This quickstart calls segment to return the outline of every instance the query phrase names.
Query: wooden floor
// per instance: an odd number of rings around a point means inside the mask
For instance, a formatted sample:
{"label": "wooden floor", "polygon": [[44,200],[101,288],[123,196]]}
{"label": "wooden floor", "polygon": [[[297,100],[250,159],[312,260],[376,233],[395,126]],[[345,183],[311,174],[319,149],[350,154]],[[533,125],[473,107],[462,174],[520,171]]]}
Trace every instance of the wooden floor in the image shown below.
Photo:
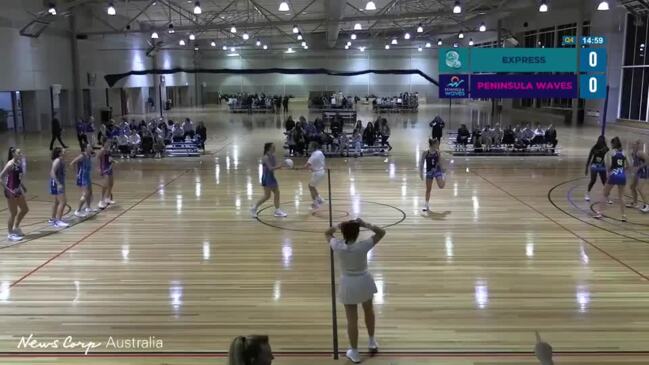
{"label": "wooden floor", "polygon": [[[254,333],[269,334],[278,364],[331,364],[332,328],[329,250],[321,232],[328,227],[328,211],[310,212],[305,171],[278,171],[282,205],[290,217],[278,220],[265,208],[257,221],[249,217],[249,206],[260,194],[259,159],[266,140],[282,146],[282,120],[272,115],[235,115],[216,109],[178,111],[176,115],[206,121],[209,136],[208,153],[200,159],[122,160],[116,167],[115,206],[62,232],[46,227],[50,208],[47,180],[49,164],[46,135],[1,135],[0,146],[21,145],[28,155],[27,181],[30,212],[24,223],[27,241],[0,249],[0,351],[9,363],[82,364],[88,360],[57,357],[51,353],[80,352],[80,348],[19,349],[22,336],[45,342],[72,336],[75,341],[106,343],[107,339],[154,338],[164,341],[161,349],[118,349],[101,347],[90,352],[174,352],[174,358],[148,354],[144,357],[119,358],[123,364],[220,364],[233,336]],[[369,360],[368,364],[421,364],[433,362],[451,365],[532,364],[535,329],[557,350],[560,364],[646,364],[649,360],[649,216],[629,210],[630,223],[620,223],[617,207],[608,207],[604,221],[590,219],[591,204],[584,202],[584,159],[598,132],[597,128],[559,129],[562,156],[526,158],[493,157],[453,158],[445,190],[433,189],[432,214],[422,214],[423,186],[417,172],[419,153],[425,148],[431,120],[439,109],[424,105],[417,115],[387,115],[393,131],[391,156],[354,159],[330,159],[333,221],[357,217],[389,227],[386,239],[371,254],[371,268],[377,283],[377,335],[385,355]],[[619,134],[627,144],[645,131],[612,129],[607,134]],[[343,310],[338,304],[340,350],[347,348]],[[68,177],[68,198],[73,206],[80,195]],[[92,364],[115,363],[116,359],[93,357]],[[38,359],[17,356],[32,352],[51,354]],[[470,111],[461,109],[454,118],[464,118]],[[598,197],[602,189],[598,184],[592,197]],[[70,130],[65,141],[74,146]],[[367,340],[362,328],[360,344]],[[9,244],[2,235],[0,247]],[[372,114],[363,110],[362,120]]]}

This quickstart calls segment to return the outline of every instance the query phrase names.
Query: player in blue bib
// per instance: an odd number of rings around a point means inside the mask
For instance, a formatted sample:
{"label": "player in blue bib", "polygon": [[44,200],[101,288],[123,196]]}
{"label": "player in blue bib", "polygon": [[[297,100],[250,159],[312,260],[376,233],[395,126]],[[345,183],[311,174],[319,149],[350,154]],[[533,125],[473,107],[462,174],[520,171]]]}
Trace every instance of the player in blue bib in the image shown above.
{"label": "player in blue bib", "polygon": [[[644,213],[649,212],[649,205],[647,204],[647,200],[643,192],[643,189],[645,182],[649,177],[649,173],[647,165],[649,161],[648,155],[641,150],[642,144],[640,140],[633,143],[631,153],[632,167],[630,170],[630,179],[631,181],[630,188],[633,200],[625,206],[632,208],[638,208]],[[642,205],[638,205],[638,196],[640,196]]]}
{"label": "player in blue bib", "polygon": [[95,212],[98,210],[91,208],[93,194],[92,189],[92,181],[91,177],[92,173],[92,147],[87,144],[82,144],[81,154],[74,159],[71,163],[71,166],[76,169],[76,185],[80,188],[82,192],[78,207],[74,214],[76,216],[81,218],[85,217],[89,213]]}
{"label": "player in blue bib", "polygon": [[63,159],[64,151],[61,147],[55,147],[52,151],[51,155],[52,163],[50,174],[50,194],[54,197],[54,201],[51,218],[48,221],[49,224],[58,228],[65,228],[69,226],[69,224],[62,221],[63,212],[67,202],[65,192],[65,165]]}
{"label": "player in blue bib", "polygon": [[430,138],[429,141],[429,149],[423,152],[421,159],[420,172],[420,176],[423,181],[425,177],[426,185],[425,205],[422,210],[426,212],[430,210],[429,203],[432,187],[433,180],[435,180],[440,189],[444,188],[445,184],[445,176],[442,162],[442,156],[439,147],[439,140]]}
{"label": "player in blue bib", "polygon": [[[609,163],[608,179],[604,189],[604,197],[608,202],[610,193],[614,186],[618,186],[618,195],[622,222],[627,220],[624,209],[625,208],[624,199],[624,192],[627,180],[626,172],[627,164],[627,159],[623,151],[622,145],[619,137],[614,137],[611,141],[611,145],[613,149],[608,155]],[[603,217],[601,210],[597,210],[595,217],[599,219]]]}

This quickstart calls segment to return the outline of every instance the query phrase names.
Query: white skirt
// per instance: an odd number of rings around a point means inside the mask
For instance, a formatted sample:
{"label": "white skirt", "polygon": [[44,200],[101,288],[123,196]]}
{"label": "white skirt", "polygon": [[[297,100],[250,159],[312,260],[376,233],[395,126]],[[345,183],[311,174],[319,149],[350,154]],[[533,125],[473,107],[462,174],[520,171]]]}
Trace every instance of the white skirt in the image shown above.
{"label": "white skirt", "polygon": [[351,275],[343,274],[340,278],[340,282],[338,295],[340,300],[343,304],[350,305],[363,303],[373,298],[373,295],[378,291],[372,276],[368,271],[367,273],[356,275]]}

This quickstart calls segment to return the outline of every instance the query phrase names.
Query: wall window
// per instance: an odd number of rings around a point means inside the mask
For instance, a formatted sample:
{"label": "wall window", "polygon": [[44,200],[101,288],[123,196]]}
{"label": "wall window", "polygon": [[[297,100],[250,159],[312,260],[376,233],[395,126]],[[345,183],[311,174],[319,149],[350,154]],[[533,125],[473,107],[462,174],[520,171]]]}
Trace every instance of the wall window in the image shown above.
{"label": "wall window", "polygon": [[619,118],[640,121],[647,121],[647,110],[649,87],[649,57],[646,56],[647,41],[649,40],[649,17],[645,16],[635,17],[629,13],[627,20],[625,39],[624,60],[622,75],[622,82]]}

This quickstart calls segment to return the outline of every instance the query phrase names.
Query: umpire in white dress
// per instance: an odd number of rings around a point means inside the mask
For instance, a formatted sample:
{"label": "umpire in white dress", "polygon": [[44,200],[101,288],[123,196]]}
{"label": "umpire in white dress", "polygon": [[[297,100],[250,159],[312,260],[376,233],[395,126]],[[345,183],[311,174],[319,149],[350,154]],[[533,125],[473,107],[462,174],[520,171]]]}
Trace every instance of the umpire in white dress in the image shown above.
{"label": "umpire in white dress", "polygon": [[[372,299],[377,290],[373,277],[368,271],[367,254],[385,235],[385,231],[381,228],[365,222],[360,219],[340,223],[338,227],[333,227],[325,232],[326,238],[335,254],[341,269],[339,292],[339,299],[345,306],[348,325],[348,335],[351,346],[345,355],[354,363],[359,363],[361,359],[358,350],[358,320],[357,305],[362,304],[365,316],[365,321],[369,337],[368,349],[372,352],[378,351],[378,344],[374,338],[375,320]],[[360,228],[365,228],[375,233],[372,237],[362,240],[358,240]],[[334,234],[338,228],[342,231],[343,239],[334,238]]]}

